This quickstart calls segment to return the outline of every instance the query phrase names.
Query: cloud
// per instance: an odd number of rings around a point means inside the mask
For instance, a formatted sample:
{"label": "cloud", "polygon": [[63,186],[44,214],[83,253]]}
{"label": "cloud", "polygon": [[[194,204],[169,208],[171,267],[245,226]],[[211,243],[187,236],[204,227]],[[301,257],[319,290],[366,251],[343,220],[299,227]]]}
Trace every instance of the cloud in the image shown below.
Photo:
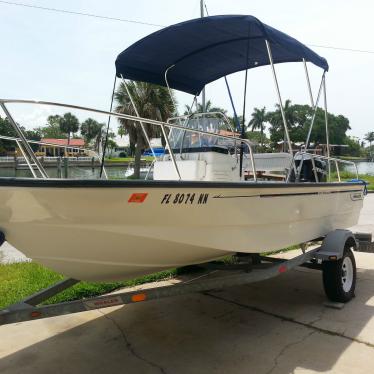
{"label": "cloud", "polygon": [[32,129],[38,127],[46,125],[47,117],[54,112],[48,107],[32,107],[34,108],[29,107],[27,111],[23,108],[10,110],[11,113],[16,122],[20,124],[28,129]]}

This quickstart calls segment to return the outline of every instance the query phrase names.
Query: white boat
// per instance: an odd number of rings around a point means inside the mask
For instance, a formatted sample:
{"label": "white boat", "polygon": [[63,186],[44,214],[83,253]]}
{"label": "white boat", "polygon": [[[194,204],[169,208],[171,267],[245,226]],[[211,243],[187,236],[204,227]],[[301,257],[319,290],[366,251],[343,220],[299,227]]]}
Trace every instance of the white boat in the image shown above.
{"label": "white boat", "polygon": [[[0,104],[19,135],[18,142],[36,179],[0,178],[0,228],[9,242],[34,260],[72,278],[81,280],[104,281],[131,278],[165,269],[210,261],[232,253],[262,253],[309,241],[323,236],[332,230],[350,227],[357,223],[363,201],[365,186],[358,180],[347,182],[336,182],[329,181],[331,165],[338,167],[344,161],[325,156],[292,150],[285,121],[285,131],[288,138],[289,154],[254,154],[251,142],[237,137],[236,129],[231,128],[224,115],[215,113],[191,115],[166,122],[57,103],[22,100],[0,100]],[[117,76],[126,79],[141,80],[160,84],[194,94],[199,93],[204,85],[229,73],[269,64],[276,79],[274,64],[289,61],[311,62],[324,69],[314,109],[318,106],[320,95],[325,86],[325,76],[328,66],[325,60],[297,41],[249,16],[217,16],[185,22],[150,35],[121,53],[116,62]],[[91,111],[138,122],[171,129],[167,141],[167,155],[153,162],[153,180],[73,180],[49,179],[31,149],[7,107],[8,103],[54,105]],[[282,107],[278,84],[274,79],[279,101]],[[205,38],[195,38],[197,32]]]}

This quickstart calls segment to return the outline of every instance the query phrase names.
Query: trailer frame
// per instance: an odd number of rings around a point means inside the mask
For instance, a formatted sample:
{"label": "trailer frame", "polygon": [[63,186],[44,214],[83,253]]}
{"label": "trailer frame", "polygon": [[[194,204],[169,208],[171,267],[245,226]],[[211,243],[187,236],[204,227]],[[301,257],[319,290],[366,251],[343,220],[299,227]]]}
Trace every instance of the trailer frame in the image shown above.
{"label": "trailer frame", "polygon": [[[114,293],[83,299],[47,305],[38,305],[51,297],[80,282],[72,278],[65,279],[28,297],[23,300],[4,309],[0,310],[0,325],[45,318],[116,306],[129,304],[198,292],[204,292],[258,282],[275,277],[299,266],[323,270],[323,262],[337,262],[343,257],[344,249],[348,246],[358,251],[360,242],[350,230],[334,230],[325,237],[316,239],[316,241],[322,240],[322,244],[306,251],[306,245],[301,247],[303,253],[291,259],[284,259],[267,256],[260,256],[260,260],[256,257],[249,255],[246,262],[235,265],[225,265],[213,263],[201,264],[205,269],[215,269],[198,277],[177,284],[132,291],[126,290]],[[368,235],[363,238],[368,241]],[[355,235],[360,238],[361,233]],[[355,263],[353,269],[356,273]]]}

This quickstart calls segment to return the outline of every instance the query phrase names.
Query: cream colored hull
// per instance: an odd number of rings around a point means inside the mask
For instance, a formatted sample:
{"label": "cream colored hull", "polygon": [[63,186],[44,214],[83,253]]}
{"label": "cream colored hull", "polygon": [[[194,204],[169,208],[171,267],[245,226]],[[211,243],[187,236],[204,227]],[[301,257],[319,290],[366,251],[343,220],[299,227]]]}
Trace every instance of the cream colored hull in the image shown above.
{"label": "cream colored hull", "polygon": [[249,187],[225,184],[222,188],[210,183],[201,184],[184,183],[149,183],[142,186],[129,183],[106,188],[98,186],[61,188],[56,186],[19,186],[15,185],[0,186],[0,226],[9,242],[29,257],[67,276],[80,280],[103,281],[131,278],[165,269],[212,260],[233,252],[261,252],[279,249],[319,237],[337,228],[346,228],[356,224],[362,207],[363,189],[361,185],[348,184],[312,185],[297,186],[280,184],[245,184]]}

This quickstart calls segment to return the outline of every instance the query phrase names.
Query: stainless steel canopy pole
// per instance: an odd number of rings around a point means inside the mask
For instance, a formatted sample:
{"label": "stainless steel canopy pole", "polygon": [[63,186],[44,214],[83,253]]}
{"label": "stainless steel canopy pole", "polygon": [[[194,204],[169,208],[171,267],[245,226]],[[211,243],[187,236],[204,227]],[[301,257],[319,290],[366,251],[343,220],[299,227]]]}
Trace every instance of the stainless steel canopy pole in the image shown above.
{"label": "stainless steel canopy pole", "polygon": [[[314,124],[318,107],[318,106],[323,85],[323,78],[325,73],[323,73],[320,85],[315,104],[313,109],[313,113],[312,117],[307,136],[305,146],[305,150],[307,153],[310,140],[311,134]],[[299,165],[297,175],[297,180],[299,180],[302,167],[304,159],[302,157],[302,159]],[[313,102],[313,98],[311,95],[311,99]]]}
{"label": "stainless steel canopy pole", "polygon": [[231,93],[231,92],[226,75],[225,78],[224,76],[225,81],[229,96],[233,111],[234,115],[234,119],[235,125],[237,131],[240,131],[240,125],[236,111],[236,110]]}
{"label": "stainless steel canopy pole", "polygon": [[326,137],[326,145],[327,149],[328,165],[328,180],[330,181],[331,176],[330,157],[330,147],[329,140],[328,121],[327,101],[326,85],[325,78],[325,74],[323,77],[323,82],[324,102],[325,119]]}
{"label": "stainless steel canopy pole", "polygon": [[26,162],[34,178],[38,178],[38,177],[35,172],[32,165],[31,165],[29,160],[22,147],[19,141],[17,140],[16,139],[16,143],[22,154],[25,159]]}
{"label": "stainless steel canopy pole", "polygon": [[316,101],[314,108],[313,117],[312,115],[311,123],[309,128],[305,145],[306,150],[307,150],[309,145],[311,133],[314,123],[318,107],[318,105],[323,86],[323,82],[325,73],[323,73],[320,86],[319,89]]}
{"label": "stainless steel canopy pole", "polygon": [[44,168],[41,164],[40,162],[35,155],[34,152],[28,142],[19,126],[14,120],[4,103],[5,102],[0,102],[0,104],[4,112],[12,126],[15,130],[19,137],[22,141],[22,144],[24,147],[29,156],[35,164],[38,170],[42,177],[43,178],[48,178],[48,176]]}
{"label": "stainless steel canopy pole", "polygon": [[175,171],[179,180],[181,180],[181,177],[173,151],[170,145],[169,139],[167,133],[166,135],[165,126],[163,125],[161,125],[161,127],[166,144],[170,154]]}
{"label": "stainless steel canopy pole", "polygon": [[311,106],[314,107],[314,103],[312,91],[310,81],[308,70],[306,62],[306,61],[303,57],[303,61],[304,69],[305,73],[307,82],[308,90],[310,98]]}
{"label": "stainless steel canopy pole", "polygon": [[279,87],[277,79],[273,61],[270,45],[268,41],[269,40],[265,40],[266,46],[273,75],[274,82],[276,89],[282,117],[286,136],[289,150],[289,152],[293,157],[293,152],[289,134],[288,130],[287,123],[283,106]]}
{"label": "stainless steel canopy pole", "polygon": [[[125,79],[124,80],[122,76],[122,79],[127,93],[130,99],[132,105],[136,114],[136,116],[140,118],[140,116],[133,100],[133,98],[129,90]],[[153,148],[151,145],[150,140],[144,126],[144,123],[141,121],[139,121],[141,127],[145,137],[153,155],[154,159],[157,159],[154,152]]]}
{"label": "stainless steel canopy pole", "polygon": [[[105,178],[108,179],[108,177],[105,170],[104,163],[105,165],[105,160],[106,150],[108,146],[109,133],[110,127],[111,117],[109,114],[107,125],[105,136],[105,138],[104,149],[102,146],[102,139],[100,140],[98,148],[98,152],[100,155],[100,148],[102,152],[100,171],[99,175],[101,180],[103,173],[104,173]],[[116,73],[115,75],[111,98],[110,110],[109,111],[111,112],[113,107],[113,103],[115,94],[115,91],[117,79]]]}
{"label": "stainless steel canopy pole", "polygon": [[[167,147],[169,150],[170,156],[172,160],[174,167],[174,168],[179,179],[181,181],[181,177],[173,151],[170,145],[169,138],[166,132],[164,125],[161,126],[161,127],[165,140]],[[166,69],[164,74],[165,82],[167,86],[171,100],[172,100],[175,112],[176,114],[177,112],[177,106],[168,82],[167,75],[170,69],[172,69],[175,65],[173,64]],[[191,105],[191,109],[192,111],[192,107]],[[173,130],[168,130],[171,131]]]}
{"label": "stainless steel canopy pole", "polygon": [[[206,109],[206,101],[205,90],[205,86],[202,90],[202,112],[204,113]],[[201,18],[204,18],[204,0],[200,0],[200,12]]]}
{"label": "stainless steel canopy pole", "polygon": [[[162,123],[161,128],[161,129],[165,138],[166,143],[170,153],[175,170],[180,181],[182,179],[181,178],[177,164],[169,142],[169,140],[165,130],[165,127]],[[150,140],[146,131],[144,124],[140,119],[139,122],[151,150],[155,161],[157,158],[151,145]],[[128,95],[130,99],[135,112],[137,117],[141,118],[136,107],[131,94],[129,90],[126,82],[124,78],[123,80],[124,84]]]}
{"label": "stainless steel canopy pole", "polygon": [[171,90],[169,85],[167,76],[170,69],[171,69],[176,66],[174,64],[170,66],[165,70],[164,77],[167,88],[169,92],[170,97],[173,103],[175,113],[177,113],[177,109],[176,102],[175,103],[174,98]]}

